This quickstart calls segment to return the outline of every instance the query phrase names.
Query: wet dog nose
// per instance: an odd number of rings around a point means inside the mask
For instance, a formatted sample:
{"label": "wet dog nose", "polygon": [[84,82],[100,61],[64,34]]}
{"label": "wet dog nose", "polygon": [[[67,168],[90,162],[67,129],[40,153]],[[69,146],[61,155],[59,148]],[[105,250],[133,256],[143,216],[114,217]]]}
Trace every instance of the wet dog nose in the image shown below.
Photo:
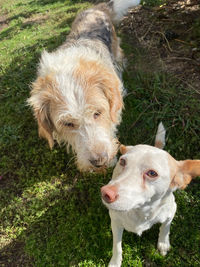
{"label": "wet dog nose", "polygon": [[111,203],[117,200],[118,196],[117,189],[117,187],[112,185],[111,186],[107,185],[105,187],[104,185],[101,189],[101,193],[103,200],[107,203]]}
{"label": "wet dog nose", "polygon": [[105,152],[101,152],[103,153],[98,154],[93,158],[92,158],[89,160],[91,164],[95,167],[97,167],[97,168],[102,166],[107,162],[108,158],[108,154]]}

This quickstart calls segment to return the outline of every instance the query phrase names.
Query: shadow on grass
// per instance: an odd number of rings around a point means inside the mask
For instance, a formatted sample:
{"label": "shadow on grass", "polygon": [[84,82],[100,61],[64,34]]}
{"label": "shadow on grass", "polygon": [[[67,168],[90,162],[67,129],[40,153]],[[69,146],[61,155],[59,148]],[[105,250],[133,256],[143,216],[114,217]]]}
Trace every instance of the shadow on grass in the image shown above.
{"label": "shadow on grass", "polygon": [[[31,28],[35,26],[35,27],[42,22],[48,18],[52,19],[53,17],[54,19],[55,14],[51,14],[51,17],[48,17],[48,14],[44,15],[43,16],[44,10],[42,13],[38,13],[38,6],[42,6],[45,5],[45,1],[38,1],[34,1],[29,3],[29,8],[31,8],[31,11],[21,12],[16,15],[6,18],[4,22],[5,23],[7,24],[6,29],[5,29],[1,32],[0,33],[0,40],[6,39],[13,38],[14,33],[17,33],[27,28]],[[66,6],[66,14],[69,13],[74,13],[74,14],[70,19],[66,19],[65,22],[60,25],[59,28],[66,27],[66,25],[71,25],[71,24],[75,18],[76,14],[78,11],[80,7],[75,7],[74,4],[76,3],[72,2],[74,3],[67,3]],[[16,23],[13,27],[9,27],[9,23],[14,20],[18,20],[19,19],[23,20],[18,23]],[[33,15],[37,15],[39,17],[36,19],[32,18]],[[55,4],[55,1],[49,1],[50,3]],[[24,21],[24,19],[27,19],[30,18],[30,21]],[[60,2],[66,2],[64,1],[57,1]],[[46,1],[46,4],[48,4],[48,1]],[[41,19],[40,20],[40,16],[41,14]],[[64,13],[64,11],[61,12]],[[36,3],[36,2],[37,2],[37,6]]]}
{"label": "shadow on grass", "polygon": [[[31,188],[38,183],[46,181],[50,181],[52,177],[57,177],[62,180],[60,177],[63,173],[68,173],[66,180],[61,183],[68,187],[77,172],[71,159],[72,155],[67,155],[66,151],[57,147],[52,151],[49,150],[45,141],[39,141],[37,130],[37,126],[33,118],[31,110],[26,106],[26,100],[29,95],[29,85],[33,81],[36,74],[36,67],[39,60],[41,47],[45,47],[49,52],[57,47],[67,38],[65,33],[56,38],[50,38],[46,40],[38,40],[36,45],[14,50],[17,55],[1,77],[1,84],[3,91],[0,98],[2,104],[0,108],[2,113],[6,109],[6,114],[1,120],[0,124],[2,131],[0,137],[1,147],[0,154],[1,162],[0,160],[1,178],[0,182],[1,190],[1,203],[2,217],[7,218],[13,226],[17,227],[21,224],[28,224],[27,231],[23,231],[19,237],[2,249],[0,259],[1,266],[31,266],[33,261],[32,257],[26,255],[24,251],[25,242],[30,255],[32,252],[34,260],[41,265],[43,261],[49,263],[60,262],[72,262],[84,257],[85,246],[89,249],[91,240],[86,238],[92,230],[94,234],[97,230],[94,224],[91,224],[91,217],[97,213],[98,208],[101,204],[99,196],[99,190],[100,186],[96,187],[98,183],[93,177],[90,177],[95,183],[96,196],[98,196],[98,203],[92,202],[91,197],[87,191],[90,186],[87,183],[87,188],[83,188],[84,193],[78,188],[73,188],[73,198],[67,201],[69,190],[60,189],[59,194],[55,196],[50,196],[44,201],[38,200],[40,209],[35,209],[43,214],[39,219],[31,220],[30,224],[22,219],[16,222],[18,216],[23,218],[32,214],[31,208],[29,204],[33,205],[32,199],[24,197],[23,193]],[[18,198],[22,199],[26,212],[15,202]],[[45,256],[39,253],[40,249],[44,251],[49,250]],[[87,215],[81,223],[81,218],[83,213]],[[79,250],[79,244],[82,249],[81,254],[75,250]],[[58,202],[51,204],[56,196]],[[85,232],[85,226],[89,224],[90,226]],[[78,239],[74,242],[72,236]],[[93,244],[95,249],[98,249],[96,244]],[[48,230],[53,233],[47,234]],[[93,221],[99,220],[98,217]],[[62,249],[67,247],[66,251]],[[94,251],[90,253],[95,255]]]}
{"label": "shadow on grass", "polygon": [[14,25],[13,27],[9,27],[9,23],[14,20],[16,20],[20,18],[27,18],[31,16],[32,15],[37,13],[37,10],[33,10],[30,12],[22,12],[18,14],[5,19],[5,23],[7,24],[6,30],[5,28],[1,33],[0,31],[0,40],[6,39],[13,38],[13,33],[18,31],[16,30],[18,29],[22,26],[22,22]]}
{"label": "shadow on grass", "polygon": [[[82,178],[79,174],[71,178],[73,187],[66,188],[64,184],[59,184],[57,188],[58,192],[49,193],[47,198],[40,199],[40,204],[41,209],[36,209],[43,214],[27,227],[27,231],[23,232],[19,238],[2,249],[0,262],[4,263],[8,262],[9,264],[4,266],[11,266],[17,263],[23,263],[24,259],[29,259],[34,258],[33,265],[40,266],[72,266],[84,260],[91,260],[95,262],[99,262],[103,259],[109,258],[107,254],[111,245],[111,234],[108,226],[109,220],[107,211],[101,203],[99,187],[107,181],[101,176],[88,175]],[[26,240],[26,250],[30,256],[26,257],[24,252],[18,259],[24,239]],[[17,249],[18,244],[22,245]]]}
{"label": "shadow on grass", "polygon": [[[1,83],[0,106],[0,111],[2,115],[0,122],[0,126],[1,130],[0,135],[0,142],[1,146],[0,155],[0,166],[2,179],[0,180],[0,184],[10,192],[13,192],[5,203],[6,206],[15,196],[15,192],[18,194],[23,191],[26,186],[26,180],[28,180],[27,187],[34,183],[34,179],[30,179],[27,174],[36,178],[37,174],[37,171],[43,173],[42,179],[48,180],[49,177],[56,174],[56,166],[55,162],[60,162],[63,167],[61,167],[60,172],[64,171],[71,156],[67,156],[65,148],[61,149],[57,146],[52,153],[44,140],[39,140],[37,129],[37,125],[33,117],[32,111],[27,105],[26,101],[29,96],[31,82],[35,79],[36,73],[36,69],[41,53],[41,47],[45,46],[48,51],[57,48],[66,38],[66,34],[62,34],[56,38],[50,38],[46,40],[38,40],[37,44],[19,49],[15,49],[16,56],[7,69],[6,68],[0,78]],[[49,164],[53,166],[49,170],[48,168]],[[19,189],[20,185],[23,184],[22,189]]]}
{"label": "shadow on grass", "polygon": [[[27,226],[27,230],[21,234],[17,240],[3,248],[1,254],[0,263],[9,263],[5,266],[36,266],[77,266],[86,262],[92,266],[106,266],[111,256],[112,242],[108,212],[101,203],[99,189],[101,185],[107,183],[108,177],[89,175],[82,177],[78,175],[72,178],[73,187],[66,189],[63,184],[59,185],[57,193],[49,194],[47,198],[40,199],[41,211],[42,215]],[[170,252],[166,257],[162,257],[156,249],[158,234],[158,225],[156,225],[150,230],[146,232],[140,237],[128,232],[124,232],[123,243],[125,250],[130,252],[130,255],[124,254],[124,266],[134,266],[130,263],[139,257],[145,266],[181,266],[193,266],[199,263],[197,255],[199,240],[199,231],[198,227],[199,215],[199,206],[194,204],[197,193],[192,196],[189,188],[186,193],[182,191],[176,193],[176,197],[179,203],[178,210],[172,225],[170,238],[172,247]],[[191,199],[187,199],[186,194],[190,195]],[[197,185],[191,184],[191,189]]]}

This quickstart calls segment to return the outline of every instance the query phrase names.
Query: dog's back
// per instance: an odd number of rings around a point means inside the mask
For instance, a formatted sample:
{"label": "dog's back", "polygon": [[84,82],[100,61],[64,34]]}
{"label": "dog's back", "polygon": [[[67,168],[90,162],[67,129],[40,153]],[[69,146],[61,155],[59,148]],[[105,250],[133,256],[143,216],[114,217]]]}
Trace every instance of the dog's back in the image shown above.
{"label": "dog's back", "polygon": [[74,43],[81,40],[98,40],[105,44],[111,53],[112,47],[112,36],[115,35],[114,27],[112,25],[111,14],[111,10],[107,4],[103,3],[81,12],[77,16],[72,26],[72,28],[71,32],[67,38],[67,42],[66,42],[69,46],[69,42],[73,42]]}
{"label": "dog's back", "polygon": [[113,24],[119,22],[128,9],[129,8],[139,4],[140,0],[125,0],[123,1],[119,0],[115,0],[108,3],[102,3],[95,6],[89,9],[83,11],[78,14],[74,22],[73,21],[71,32],[68,36],[66,41],[62,47],[64,48],[69,47],[73,45],[85,45],[89,47],[93,46],[94,49],[99,50],[101,45],[105,45],[116,61],[120,62],[122,59],[122,51],[119,46],[119,40],[117,37]]}

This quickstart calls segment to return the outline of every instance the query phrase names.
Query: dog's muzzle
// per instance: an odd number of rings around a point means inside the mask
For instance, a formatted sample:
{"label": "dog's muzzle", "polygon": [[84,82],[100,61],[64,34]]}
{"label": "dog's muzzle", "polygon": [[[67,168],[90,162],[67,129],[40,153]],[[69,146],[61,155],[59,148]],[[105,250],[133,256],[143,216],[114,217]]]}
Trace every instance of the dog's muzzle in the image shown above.
{"label": "dog's muzzle", "polygon": [[99,168],[103,166],[107,163],[108,159],[108,154],[105,152],[101,152],[103,153],[98,154],[94,157],[89,160],[92,165],[97,168]]}

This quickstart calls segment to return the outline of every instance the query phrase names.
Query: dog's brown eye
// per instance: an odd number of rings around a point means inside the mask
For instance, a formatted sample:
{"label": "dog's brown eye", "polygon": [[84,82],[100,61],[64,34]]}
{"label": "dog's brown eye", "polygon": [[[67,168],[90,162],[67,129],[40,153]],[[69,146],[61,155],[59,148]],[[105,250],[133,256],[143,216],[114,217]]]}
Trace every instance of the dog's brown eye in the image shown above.
{"label": "dog's brown eye", "polygon": [[148,177],[152,178],[156,178],[158,175],[154,170],[150,170],[146,173]]}
{"label": "dog's brown eye", "polygon": [[94,116],[94,119],[97,119],[101,114],[100,110],[99,112],[98,110],[97,112],[95,112],[93,116]]}
{"label": "dog's brown eye", "polygon": [[125,159],[123,158],[121,158],[120,161],[120,165],[124,167],[127,165],[125,164],[127,164]]}
{"label": "dog's brown eye", "polygon": [[65,122],[67,123],[64,123],[64,125],[70,128],[74,128],[74,123],[69,122]]}

